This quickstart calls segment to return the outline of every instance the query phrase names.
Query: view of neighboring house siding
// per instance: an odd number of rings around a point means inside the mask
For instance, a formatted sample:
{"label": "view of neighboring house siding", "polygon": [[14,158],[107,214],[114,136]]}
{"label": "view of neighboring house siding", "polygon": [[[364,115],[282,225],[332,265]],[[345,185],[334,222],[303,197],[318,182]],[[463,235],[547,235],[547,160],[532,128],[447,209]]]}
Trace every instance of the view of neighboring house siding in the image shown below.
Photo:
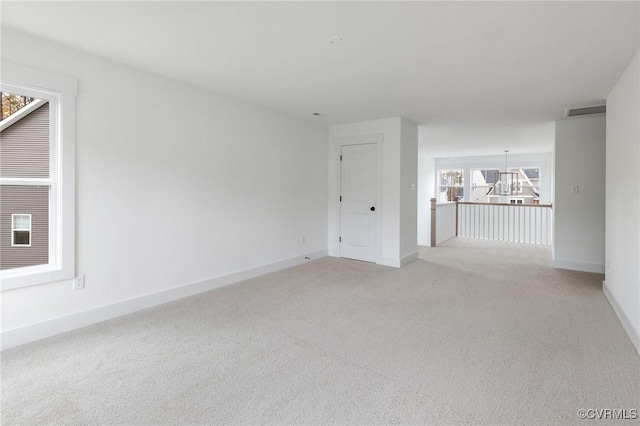
{"label": "view of neighboring house siding", "polygon": [[[49,214],[48,210],[49,200],[49,188],[42,186],[17,186],[3,185],[0,194],[1,211],[0,224],[0,270],[44,264],[48,263],[49,243]],[[12,225],[12,214],[31,214],[31,247],[19,246],[12,247],[11,243]]]}
{"label": "view of neighboring house siding", "polygon": [[49,178],[49,104],[47,103],[42,106],[6,129],[1,134],[1,147],[0,172],[2,177],[27,178]]}
{"label": "view of neighboring house siding", "polygon": [[[44,264],[49,262],[49,186],[13,185],[3,185],[0,189],[0,270]],[[49,178],[49,105],[46,103],[23,118],[3,130],[0,135],[0,176],[10,178]],[[12,214],[31,214],[31,246],[12,246]]]}

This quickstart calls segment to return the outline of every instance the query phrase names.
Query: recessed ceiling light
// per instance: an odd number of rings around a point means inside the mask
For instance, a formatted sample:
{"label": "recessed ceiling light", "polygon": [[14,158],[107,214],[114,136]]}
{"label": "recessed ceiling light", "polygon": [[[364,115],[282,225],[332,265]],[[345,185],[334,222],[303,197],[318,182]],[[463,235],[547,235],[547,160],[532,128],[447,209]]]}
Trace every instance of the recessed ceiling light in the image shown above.
{"label": "recessed ceiling light", "polygon": [[329,43],[333,45],[342,43],[344,40],[345,39],[341,36],[333,36],[329,38]]}

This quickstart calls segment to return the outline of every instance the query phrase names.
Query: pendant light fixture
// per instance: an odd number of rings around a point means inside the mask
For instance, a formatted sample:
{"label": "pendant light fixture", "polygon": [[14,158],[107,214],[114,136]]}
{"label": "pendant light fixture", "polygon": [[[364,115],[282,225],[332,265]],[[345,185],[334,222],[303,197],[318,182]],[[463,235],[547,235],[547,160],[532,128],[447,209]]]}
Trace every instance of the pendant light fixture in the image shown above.
{"label": "pendant light fixture", "polygon": [[514,172],[510,172],[508,168],[508,154],[509,150],[504,150],[505,154],[505,168],[504,172],[499,172],[498,177],[499,178],[495,184],[494,190],[494,194],[502,196],[512,196],[517,194],[519,188],[518,177],[518,173]]}

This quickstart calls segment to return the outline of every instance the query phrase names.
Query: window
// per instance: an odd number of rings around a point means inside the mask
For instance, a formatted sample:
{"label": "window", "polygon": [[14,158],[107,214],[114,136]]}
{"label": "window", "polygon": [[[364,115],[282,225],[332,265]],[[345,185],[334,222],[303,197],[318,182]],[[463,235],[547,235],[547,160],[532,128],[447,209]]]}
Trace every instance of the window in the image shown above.
{"label": "window", "polygon": [[520,183],[520,187],[518,188],[518,192],[526,196],[532,196],[535,201],[540,199],[540,168],[521,168],[519,169],[512,169],[512,171],[519,173],[518,180]]}
{"label": "window", "polygon": [[461,201],[464,196],[464,170],[441,170],[439,173],[439,193],[438,202],[442,202]]}
{"label": "window", "polygon": [[[538,204],[541,196],[540,177],[541,173],[540,168],[532,167],[510,167],[507,173],[497,168],[472,170],[472,193],[473,201],[480,202],[522,204]],[[505,174],[513,184],[505,184]]]}
{"label": "window", "polygon": [[490,197],[494,194],[495,184],[499,179],[499,169],[480,169],[472,170],[472,202],[488,202]]}
{"label": "window", "polygon": [[31,247],[31,214],[12,214],[12,237],[11,246],[24,246]]}
{"label": "window", "polygon": [[540,168],[510,168],[510,172],[518,173],[518,186],[517,193],[538,203],[540,196]]}
{"label": "window", "polygon": [[75,271],[74,258],[75,226],[74,209],[74,153],[76,80],[12,64],[2,63],[2,112],[0,123],[0,271],[2,291],[33,285],[73,278]]}

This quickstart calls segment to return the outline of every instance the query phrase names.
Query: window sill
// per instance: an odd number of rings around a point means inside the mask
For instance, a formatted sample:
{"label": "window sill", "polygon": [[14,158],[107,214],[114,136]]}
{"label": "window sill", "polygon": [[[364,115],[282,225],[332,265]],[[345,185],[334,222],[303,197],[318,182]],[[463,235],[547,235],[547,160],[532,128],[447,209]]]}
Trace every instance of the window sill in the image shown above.
{"label": "window sill", "polygon": [[17,289],[25,287],[39,285],[73,278],[73,271],[69,271],[56,265],[40,265],[28,267],[18,268],[0,272],[0,277],[2,281],[1,291],[5,291]]}

